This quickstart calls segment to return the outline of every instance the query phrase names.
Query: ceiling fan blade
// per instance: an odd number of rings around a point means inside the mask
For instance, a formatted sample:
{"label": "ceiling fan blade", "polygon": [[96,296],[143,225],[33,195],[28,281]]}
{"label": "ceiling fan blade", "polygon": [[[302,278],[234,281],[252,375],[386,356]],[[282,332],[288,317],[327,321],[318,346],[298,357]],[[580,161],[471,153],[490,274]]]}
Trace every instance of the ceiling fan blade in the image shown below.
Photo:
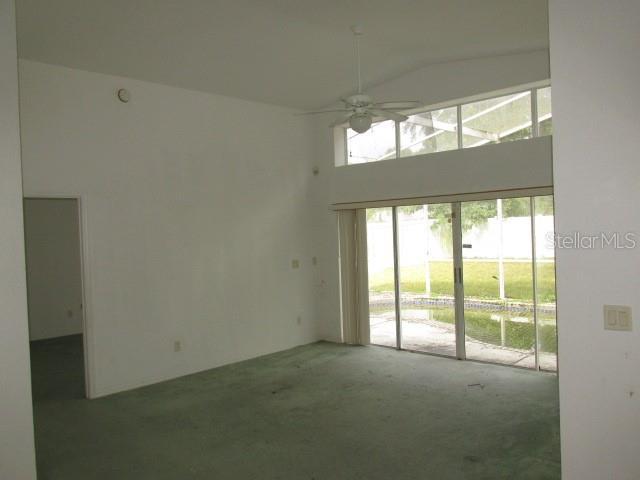
{"label": "ceiling fan blade", "polygon": [[402,100],[400,101],[391,101],[379,102],[373,103],[374,106],[379,107],[390,106],[394,105],[399,106],[405,106],[405,108],[417,107],[422,105],[422,102],[415,100]]}
{"label": "ceiling fan blade", "polygon": [[392,111],[374,108],[369,110],[373,115],[381,117],[398,122],[402,122],[407,121],[408,117],[399,113]]}
{"label": "ceiling fan blade", "polygon": [[313,111],[297,113],[294,115],[300,116],[307,115],[311,115],[327,113],[340,113],[352,111],[349,109],[336,109],[334,110],[325,110]]}
{"label": "ceiling fan blade", "polygon": [[350,119],[351,115],[352,114],[349,114],[341,117],[329,125],[330,128],[334,127],[339,126],[345,123]]}
{"label": "ceiling fan blade", "polygon": [[408,107],[404,106],[406,107],[379,107],[375,106],[370,108],[375,108],[376,110],[385,111],[392,111],[397,112],[400,110],[407,109]]}

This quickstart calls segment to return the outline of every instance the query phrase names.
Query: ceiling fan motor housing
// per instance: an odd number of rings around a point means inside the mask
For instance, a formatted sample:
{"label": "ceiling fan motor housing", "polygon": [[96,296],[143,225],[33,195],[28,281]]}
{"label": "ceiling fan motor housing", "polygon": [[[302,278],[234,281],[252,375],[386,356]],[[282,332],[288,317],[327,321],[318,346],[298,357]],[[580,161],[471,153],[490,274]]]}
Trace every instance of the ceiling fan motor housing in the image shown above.
{"label": "ceiling fan motor housing", "polygon": [[347,103],[351,106],[356,107],[369,107],[372,103],[371,99],[368,95],[362,94],[356,94],[351,96],[350,96],[345,99]]}
{"label": "ceiling fan motor housing", "polygon": [[415,104],[420,103],[411,101],[388,102],[376,103],[374,104],[370,96],[363,93],[362,88],[360,62],[359,38],[363,33],[362,26],[353,26],[352,31],[355,37],[358,81],[356,94],[341,99],[344,104],[344,108],[335,110],[326,110],[306,113],[320,113],[339,112],[347,115],[331,123],[331,127],[343,126],[348,121],[350,128],[358,133],[364,133],[371,127],[374,117],[377,118],[397,122],[401,122],[406,121],[408,117],[398,112],[404,108],[412,108],[416,105],[411,105],[403,108],[400,104]]}

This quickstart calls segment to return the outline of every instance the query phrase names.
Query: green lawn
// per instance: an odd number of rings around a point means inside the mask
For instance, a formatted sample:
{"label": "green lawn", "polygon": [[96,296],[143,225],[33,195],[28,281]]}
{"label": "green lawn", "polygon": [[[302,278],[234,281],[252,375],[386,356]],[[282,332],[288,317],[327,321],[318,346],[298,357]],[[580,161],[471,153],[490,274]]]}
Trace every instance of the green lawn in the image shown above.
{"label": "green lawn", "polygon": [[[479,298],[498,298],[499,294],[498,273],[498,263],[489,261],[467,261],[464,265],[464,278],[465,296]],[[508,299],[515,300],[532,301],[532,269],[529,263],[505,261],[504,265],[505,275],[505,294]],[[453,295],[453,275],[451,262],[441,261],[430,261],[432,295]],[[554,266],[551,262],[538,265],[537,273],[538,281],[538,298],[541,303],[555,302],[555,289]],[[401,290],[405,292],[420,293],[425,293],[425,267],[405,267],[401,269],[400,274]],[[383,272],[370,276],[370,290],[378,292],[393,291],[393,269],[389,268]]]}

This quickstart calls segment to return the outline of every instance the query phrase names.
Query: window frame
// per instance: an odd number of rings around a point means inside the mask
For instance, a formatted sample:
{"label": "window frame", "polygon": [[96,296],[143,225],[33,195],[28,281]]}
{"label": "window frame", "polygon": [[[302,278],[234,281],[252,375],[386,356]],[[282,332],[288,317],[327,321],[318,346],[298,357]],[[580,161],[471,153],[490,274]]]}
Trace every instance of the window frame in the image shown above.
{"label": "window frame", "polygon": [[[529,96],[530,103],[531,129],[531,138],[535,138],[534,131],[534,124],[537,124],[537,114],[535,114],[533,106],[534,98],[537,100],[537,88],[531,88],[529,89],[520,90],[505,94],[493,95],[480,99],[475,99],[471,101],[466,101],[460,104],[460,115],[458,123],[458,128],[461,133],[460,137],[463,138],[465,134],[464,128],[465,130],[464,122],[462,118],[462,110],[465,106],[484,101],[496,100],[501,98],[523,94],[523,97]],[[487,144],[464,146],[464,141],[458,145],[461,150],[462,149],[474,148]],[[496,140],[500,144],[500,136],[499,135]],[[510,101],[510,102],[518,100],[519,98]],[[492,111],[497,110],[497,108],[490,110]],[[519,130],[514,130],[516,131],[509,133],[511,134]]]}
{"label": "window frame", "polygon": [[[450,131],[445,128],[437,128],[434,123],[439,121],[437,120],[432,120],[431,128],[438,131],[430,136],[434,137],[442,132],[454,133],[457,137],[457,146],[443,150],[438,150],[430,152],[417,153],[406,155],[402,155],[403,148],[408,148],[413,145],[403,145],[401,140],[402,136],[400,131],[402,122],[396,122],[396,146],[397,154],[396,158],[409,158],[421,155],[425,155],[439,152],[456,150],[460,148],[460,140],[458,135],[459,127],[459,110],[456,105],[448,107],[441,107],[433,109],[423,110],[416,112],[406,113],[409,118],[416,115],[430,114],[447,110],[455,109],[456,115],[456,122],[453,126],[453,130]],[[420,142],[427,140],[427,138],[420,140]],[[439,122],[443,124],[447,122]],[[419,123],[413,122],[419,125]]]}
{"label": "window frame", "polygon": [[[457,148],[446,150],[450,152],[463,149],[474,148],[478,146],[463,146],[463,140],[464,131],[462,117],[462,106],[468,104],[526,92],[530,93],[531,113],[531,138],[540,138],[540,121],[538,114],[538,90],[552,87],[550,80],[540,81],[458,99],[450,101],[427,105],[402,111],[407,116],[426,113],[449,108],[456,108],[457,114]],[[349,148],[347,131],[349,127],[347,122],[333,128],[334,139],[335,167],[358,165],[377,162],[349,163]],[[400,122],[395,122],[395,154],[380,161],[414,158],[418,156],[429,155],[441,152],[432,152],[401,156]],[[373,124],[386,120],[375,117]]]}

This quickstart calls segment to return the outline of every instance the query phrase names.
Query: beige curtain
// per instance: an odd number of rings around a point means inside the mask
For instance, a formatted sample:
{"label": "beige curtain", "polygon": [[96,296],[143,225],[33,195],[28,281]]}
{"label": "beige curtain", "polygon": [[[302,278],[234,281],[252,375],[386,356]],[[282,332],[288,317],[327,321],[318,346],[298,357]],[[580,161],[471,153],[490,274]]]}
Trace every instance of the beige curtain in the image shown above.
{"label": "beige curtain", "polygon": [[338,212],[339,218],[340,277],[341,287],[342,338],[344,343],[365,345],[369,343],[368,279],[367,270],[366,227],[366,209],[358,210],[343,210]]}

